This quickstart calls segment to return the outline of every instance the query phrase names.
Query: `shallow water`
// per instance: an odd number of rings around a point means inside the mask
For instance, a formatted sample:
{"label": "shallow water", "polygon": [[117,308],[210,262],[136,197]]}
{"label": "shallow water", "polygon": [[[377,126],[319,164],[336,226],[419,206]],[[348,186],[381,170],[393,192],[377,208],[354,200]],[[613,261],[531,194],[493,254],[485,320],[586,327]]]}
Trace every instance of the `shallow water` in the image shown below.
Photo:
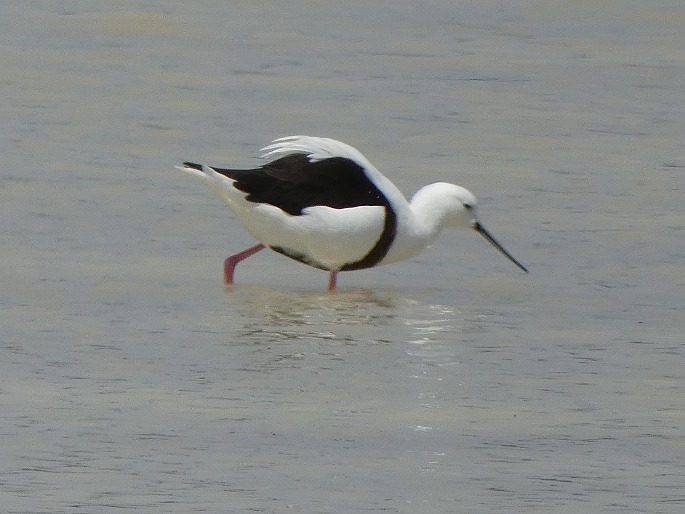
{"label": "shallow water", "polygon": [[[685,117],[685,10],[680,2],[540,2],[316,3],[294,0],[273,5],[259,2],[23,2],[0,6],[0,55],[4,65],[0,229],[4,264],[0,273],[0,498],[5,512],[569,512],[682,512],[685,505],[685,399],[683,346]],[[326,274],[264,251],[239,266],[235,288],[221,285],[221,260],[253,243],[209,191],[171,168],[184,158],[220,165],[254,165],[257,147],[292,132],[333,136],[355,145],[408,194],[430,181],[447,180],[467,186],[480,197],[482,222],[532,272],[525,276],[475,234],[448,233],[418,259],[375,270],[340,274],[340,293],[325,294]]]}

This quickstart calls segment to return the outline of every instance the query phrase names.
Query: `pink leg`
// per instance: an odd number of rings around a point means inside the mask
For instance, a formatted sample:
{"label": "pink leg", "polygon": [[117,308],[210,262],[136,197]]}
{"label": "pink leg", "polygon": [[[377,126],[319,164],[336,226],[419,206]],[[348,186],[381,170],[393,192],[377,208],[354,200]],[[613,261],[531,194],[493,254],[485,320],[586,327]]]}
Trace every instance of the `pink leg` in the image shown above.
{"label": "pink leg", "polygon": [[255,246],[227,258],[224,263],[224,280],[225,284],[233,284],[235,279],[233,279],[235,268],[239,262],[247,258],[264,249],[265,245],[259,244]]}
{"label": "pink leg", "polygon": [[331,271],[329,276],[328,291],[332,292],[336,290],[336,287],[337,271]]}

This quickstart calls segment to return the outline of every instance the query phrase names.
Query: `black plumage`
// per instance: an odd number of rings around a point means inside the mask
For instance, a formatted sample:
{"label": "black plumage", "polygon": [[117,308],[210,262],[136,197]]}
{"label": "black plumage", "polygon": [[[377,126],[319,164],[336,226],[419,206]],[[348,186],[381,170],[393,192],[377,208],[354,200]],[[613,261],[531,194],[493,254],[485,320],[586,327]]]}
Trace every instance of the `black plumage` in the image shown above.
{"label": "black plumage", "polygon": [[[258,168],[239,170],[232,169],[212,168],[217,172],[235,181],[232,186],[245,193],[248,201],[273,205],[292,215],[301,215],[304,208],[316,206],[326,206],[339,209],[361,206],[389,206],[387,199],[367,177],[362,167],[351,159],[340,157],[333,157],[313,162],[304,154],[291,154],[268,163]],[[201,170],[201,166],[193,163],[184,163],[185,166]]]}

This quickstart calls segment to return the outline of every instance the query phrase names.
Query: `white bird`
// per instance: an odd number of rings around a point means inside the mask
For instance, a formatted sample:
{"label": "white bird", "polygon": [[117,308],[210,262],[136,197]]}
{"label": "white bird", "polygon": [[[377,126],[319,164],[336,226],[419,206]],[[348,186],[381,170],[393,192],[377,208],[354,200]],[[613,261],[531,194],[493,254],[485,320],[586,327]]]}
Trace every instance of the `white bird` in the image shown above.
{"label": "white bird", "polygon": [[274,159],[255,169],[225,169],[187,162],[178,168],[198,178],[229,206],[239,224],[257,240],[258,244],[226,259],[224,265],[224,282],[232,285],[236,264],[266,247],[303,263],[329,272],[328,291],[335,291],[338,272],[363,269],[398,262],[418,255],[447,227],[474,229],[523,271],[528,270],[501,246],[477,219],[476,197],[465,188],[444,182],[433,183],[422,188],[408,201],[394,184],[353,147],[329,138],[302,136],[291,136],[277,139],[261,150],[263,159]]}

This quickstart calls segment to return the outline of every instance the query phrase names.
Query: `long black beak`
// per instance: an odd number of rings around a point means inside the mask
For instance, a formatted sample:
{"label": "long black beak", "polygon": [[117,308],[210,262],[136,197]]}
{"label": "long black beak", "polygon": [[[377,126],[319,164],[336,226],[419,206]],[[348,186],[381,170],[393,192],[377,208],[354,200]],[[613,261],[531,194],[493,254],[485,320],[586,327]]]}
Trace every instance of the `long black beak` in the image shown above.
{"label": "long black beak", "polygon": [[474,230],[479,233],[498,250],[505,256],[521,269],[528,274],[528,270],[517,260],[509,253],[505,249],[478,221],[474,221],[473,226]]}

